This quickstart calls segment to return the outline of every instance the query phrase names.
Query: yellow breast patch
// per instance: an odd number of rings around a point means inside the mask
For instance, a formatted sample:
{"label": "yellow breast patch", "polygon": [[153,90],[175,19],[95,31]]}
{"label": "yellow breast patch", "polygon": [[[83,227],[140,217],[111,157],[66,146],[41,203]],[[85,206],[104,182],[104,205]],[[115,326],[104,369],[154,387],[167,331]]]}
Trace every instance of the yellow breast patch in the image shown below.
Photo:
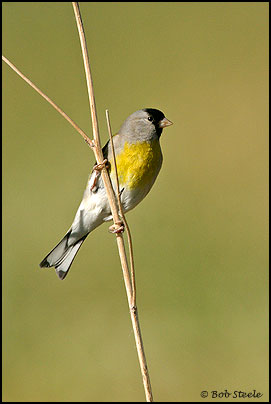
{"label": "yellow breast patch", "polygon": [[[139,142],[132,144],[125,143],[123,150],[116,158],[119,181],[121,185],[131,189],[150,185],[151,186],[159,171],[162,163],[162,155],[159,142],[156,140],[149,142]],[[114,174],[114,167],[111,163],[111,175]]]}

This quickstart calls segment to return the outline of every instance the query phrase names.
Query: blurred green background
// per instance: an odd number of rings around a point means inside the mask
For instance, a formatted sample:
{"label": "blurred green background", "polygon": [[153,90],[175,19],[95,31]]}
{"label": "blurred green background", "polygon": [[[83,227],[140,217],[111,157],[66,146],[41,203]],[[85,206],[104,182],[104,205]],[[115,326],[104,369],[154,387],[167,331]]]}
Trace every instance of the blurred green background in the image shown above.
{"label": "blurred green background", "polygon": [[[261,392],[264,396],[258,401],[268,401],[267,347],[268,243],[268,3],[154,3],[87,3],[80,5],[88,42],[102,142],[107,142],[105,109],[109,108],[114,132],[129,114],[144,107],[160,108],[175,125],[164,131],[161,140],[164,157],[163,168],[151,193],[127,218],[132,229],[135,254],[139,314],[155,401],[205,401],[199,396],[202,390]],[[80,202],[94,157],[80,136],[60,115],[3,62],[3,401],[145,401],[115,239],[108,231],[107,223],[100,227],[85,242],[64,282],[59,281],[53,270],[40,269],[38,264],[62,237],[69,227]],[[71,3],[7,2],[3,4],[3,53],[72,117],[86,133],[90,133],[89,107],[79,41]]]}

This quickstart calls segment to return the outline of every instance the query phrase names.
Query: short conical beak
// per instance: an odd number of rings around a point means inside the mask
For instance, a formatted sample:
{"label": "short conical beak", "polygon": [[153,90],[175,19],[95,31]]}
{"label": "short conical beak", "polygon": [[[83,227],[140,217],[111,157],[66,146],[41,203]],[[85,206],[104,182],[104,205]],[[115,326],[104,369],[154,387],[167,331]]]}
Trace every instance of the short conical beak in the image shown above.
{"label": "short conical beak", "polygon": [[163,128],[169,126],[173,124],[174,123],[168,120],[168,119],[164,117],[159,123],[159,128]]}

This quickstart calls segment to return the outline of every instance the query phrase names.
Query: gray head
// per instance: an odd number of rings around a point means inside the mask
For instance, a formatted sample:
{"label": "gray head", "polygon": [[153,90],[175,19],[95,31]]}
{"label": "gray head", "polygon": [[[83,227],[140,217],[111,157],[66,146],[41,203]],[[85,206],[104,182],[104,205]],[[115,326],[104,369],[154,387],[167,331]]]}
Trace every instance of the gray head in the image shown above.
{"label": "gray head", "polygon": [[137,111],[132,114],[125,120],[118,133],[121,135],[125,135],[126,139],[129,137],[129,141],[132,142],[141,141],[145,140],[146,141],[160,138],[163,128],[172,124],[172,122],[165,118],[164,114],[160,111],[156,109],[150,108],[145,108]]}

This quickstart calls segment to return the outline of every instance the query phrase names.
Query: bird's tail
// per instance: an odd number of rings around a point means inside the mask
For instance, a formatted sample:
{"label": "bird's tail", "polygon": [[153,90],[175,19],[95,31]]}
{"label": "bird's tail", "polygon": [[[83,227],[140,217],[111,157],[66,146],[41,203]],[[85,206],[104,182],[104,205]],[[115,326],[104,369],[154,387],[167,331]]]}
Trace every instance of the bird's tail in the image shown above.
{"label": "bird's tail", "polygon": [[69,245],[69,238],[71,234],[71,229],[64,237],[56,247],[46,256],[40,264],[40,267],[55,267],[56,272],[59,278],[62,280],[65,278],[72,263],[78,251],[88,234],[87,234],[80,239]]}

